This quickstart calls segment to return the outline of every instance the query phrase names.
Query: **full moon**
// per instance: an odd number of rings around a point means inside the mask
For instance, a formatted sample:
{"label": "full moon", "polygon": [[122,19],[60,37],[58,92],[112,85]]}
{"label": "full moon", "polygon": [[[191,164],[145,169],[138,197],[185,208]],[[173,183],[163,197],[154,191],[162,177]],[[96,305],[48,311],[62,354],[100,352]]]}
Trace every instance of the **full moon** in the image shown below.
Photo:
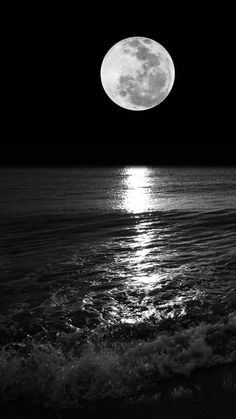
{"label": "full moon", "polygon": [[139,111],[152,108],[160,104],[169,94],[173,86],[175,75],[174,65],[171,57],[165,48],[157,42],[151,39],[143,37],[135,36],[120,41],[110,48],[104,58],[101,67],[101,79],[103,88],[111,100],[118,105],[126,109]]}

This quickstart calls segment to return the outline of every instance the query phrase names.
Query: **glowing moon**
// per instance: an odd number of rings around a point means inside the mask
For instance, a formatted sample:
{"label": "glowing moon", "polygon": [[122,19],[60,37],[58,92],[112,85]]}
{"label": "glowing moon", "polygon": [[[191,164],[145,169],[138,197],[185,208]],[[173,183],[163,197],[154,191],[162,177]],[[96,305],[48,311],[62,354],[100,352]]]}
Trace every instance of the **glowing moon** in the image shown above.
{"label": "glowing moon", "polygon": [[175,75],[174,65],[171,57],[165,48],[157,42],[151,39],[143,37],[130,37],[117,43],[108,51],[103,60],[101,68],[101,79],[103,88],[111,100],[121,107],[131,110],[144,110],[152,108],[161,103],[169,94],[173,86]]}

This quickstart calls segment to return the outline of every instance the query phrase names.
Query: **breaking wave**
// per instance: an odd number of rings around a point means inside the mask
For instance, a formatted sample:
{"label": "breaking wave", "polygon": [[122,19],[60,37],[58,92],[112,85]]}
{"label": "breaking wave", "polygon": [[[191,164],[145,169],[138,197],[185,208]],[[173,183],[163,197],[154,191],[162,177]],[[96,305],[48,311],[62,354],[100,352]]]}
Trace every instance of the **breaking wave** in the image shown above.
{"label": "breaking wave", "polygon": [[[69,334],[59,332],[54,342],[30,340],[15,344],[9,344],[2,347],[0,354],[0,395],[1,401],[17,400],[22,398],[40,402],[47,406],[58,407],[81,407],[84,402],[111,398],[116,399],[129,397],[152,388],[159,382],[178,376],[188,376],[195,370],[236,361],[236,315],[231,315],[227,321],[213,324],[204,324],[174,332],[161,332],[150,339],[143,339],[134,334],[128,339],[116,337],[116,330],[112,327],[100,327],[85,338],[82,330],[76,330]],[[142,334],[146,330],[143,325]]]}

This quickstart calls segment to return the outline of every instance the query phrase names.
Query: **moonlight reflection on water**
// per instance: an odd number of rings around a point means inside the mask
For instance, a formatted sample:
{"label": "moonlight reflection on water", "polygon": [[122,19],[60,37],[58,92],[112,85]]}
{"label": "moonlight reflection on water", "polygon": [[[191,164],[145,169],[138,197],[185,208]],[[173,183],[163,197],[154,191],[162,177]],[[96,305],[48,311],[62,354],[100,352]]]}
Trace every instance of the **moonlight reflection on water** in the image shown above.
{"label": "moonlight reflection on water", "polygon": [[149,173],[149,169],[142,167],[135,167],[126,169],[125,177],[126,189],[123,202],[123,207],[127,212],[138,213],[144,212],[150,210],[151,205],[150,202],[150,191],[151,183]]}
{"label": "moonlight reflection on water", "polygon": [[[135,233],[132,241],[130,241],[130,252],[127,253],[126,262],[126,270],[132,274],[128,276],[126,284],[126,291],[128,292],[131,305],[133,309],[131,313],[126,312],[121,321],[130,323],[134,323],[138,320],[150,317],[156,311],[148,295],[149,292],[153,289],[159,288],[160,275],[153,271],[152,244],[156,239],[156,235],[151,223],[147,219],[137,218],[137,222],[135,226]],[[152,189],[151,169],[143,167],[135,167],[126,169],[125,183],[126,189],[123,202],[123,208],[128,212],[139,215],[146,212],[150,211],[153,205],[152,200],[151,187]]]}
{"label": "moonlight reflection on water", "polygon": [[[122,204],[123,210],[134,215],[136,221],[133,232],[133,238],[129,242],[129,246],[130,250],[123,256],[123,262],[126,273],[124,283],[124,287],[127,300],[120,304],[114,299],[114,308],[119,312],[120,320],[126,323],[134,323],[149,319],[152,315],[159,320],[165,311],[165,317],[173,317],[176,309],[182,317],[185,312],[185,302],[190,299],[194,300],[196,298],[195,293],[199,294],[199,290],[195,287],[189,289],[182,295],[175,294],[174,291],[170,297],[168,291],[165,299],[165,288],[170,286],[170,282],[174,284],[177,278],[185,277],[186,266],[171,266],[173,258],[175,259],[179,253],[177,249],[171,246],[171,238],[170,234],[163,225],[158,217],[156,218],[154,214],[155,210],[168,210],[170,205],[170,201],[166,195],[161,195],[162,181],[156,176],[154,181],[152,168],[142,167],[132,167],[124,170],[124,177],[125,189]],[[161,298],[159,302],[159,295]]]}

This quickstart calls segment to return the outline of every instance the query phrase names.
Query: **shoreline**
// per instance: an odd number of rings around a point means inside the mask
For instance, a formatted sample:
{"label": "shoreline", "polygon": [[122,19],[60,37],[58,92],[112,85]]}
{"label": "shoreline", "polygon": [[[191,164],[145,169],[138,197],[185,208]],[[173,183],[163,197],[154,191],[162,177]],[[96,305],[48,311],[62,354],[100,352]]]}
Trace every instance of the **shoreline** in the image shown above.
{"label": "shoreline", "polygon": [[144,417],[152,419],[157,417],[163,419],[205,419],[215,418],[234,419],[236,415],[236,406],[235,402],[236,390],[236,362],[228,364],[220,365],[214,367],[197,369],[188,377],[182,376],[169,378],[161,381],[155,384],[152,389],[137,394],[131,398],[110,399],[108,398],[103,400],[84,403],[83,407],[77,408],[65,408],[59,409],[46,407],[39,403],[32,403],[25,399],[5,402],[0,404],[0,410],[1,418],[6,419],[10,417],[20,419],[38,419],[42,417],[45,419],[53,418],[58,419],[74,419],[76,418],[85,419],[101,417],[105,418],[122,419],[135,418],[140,419]]}

